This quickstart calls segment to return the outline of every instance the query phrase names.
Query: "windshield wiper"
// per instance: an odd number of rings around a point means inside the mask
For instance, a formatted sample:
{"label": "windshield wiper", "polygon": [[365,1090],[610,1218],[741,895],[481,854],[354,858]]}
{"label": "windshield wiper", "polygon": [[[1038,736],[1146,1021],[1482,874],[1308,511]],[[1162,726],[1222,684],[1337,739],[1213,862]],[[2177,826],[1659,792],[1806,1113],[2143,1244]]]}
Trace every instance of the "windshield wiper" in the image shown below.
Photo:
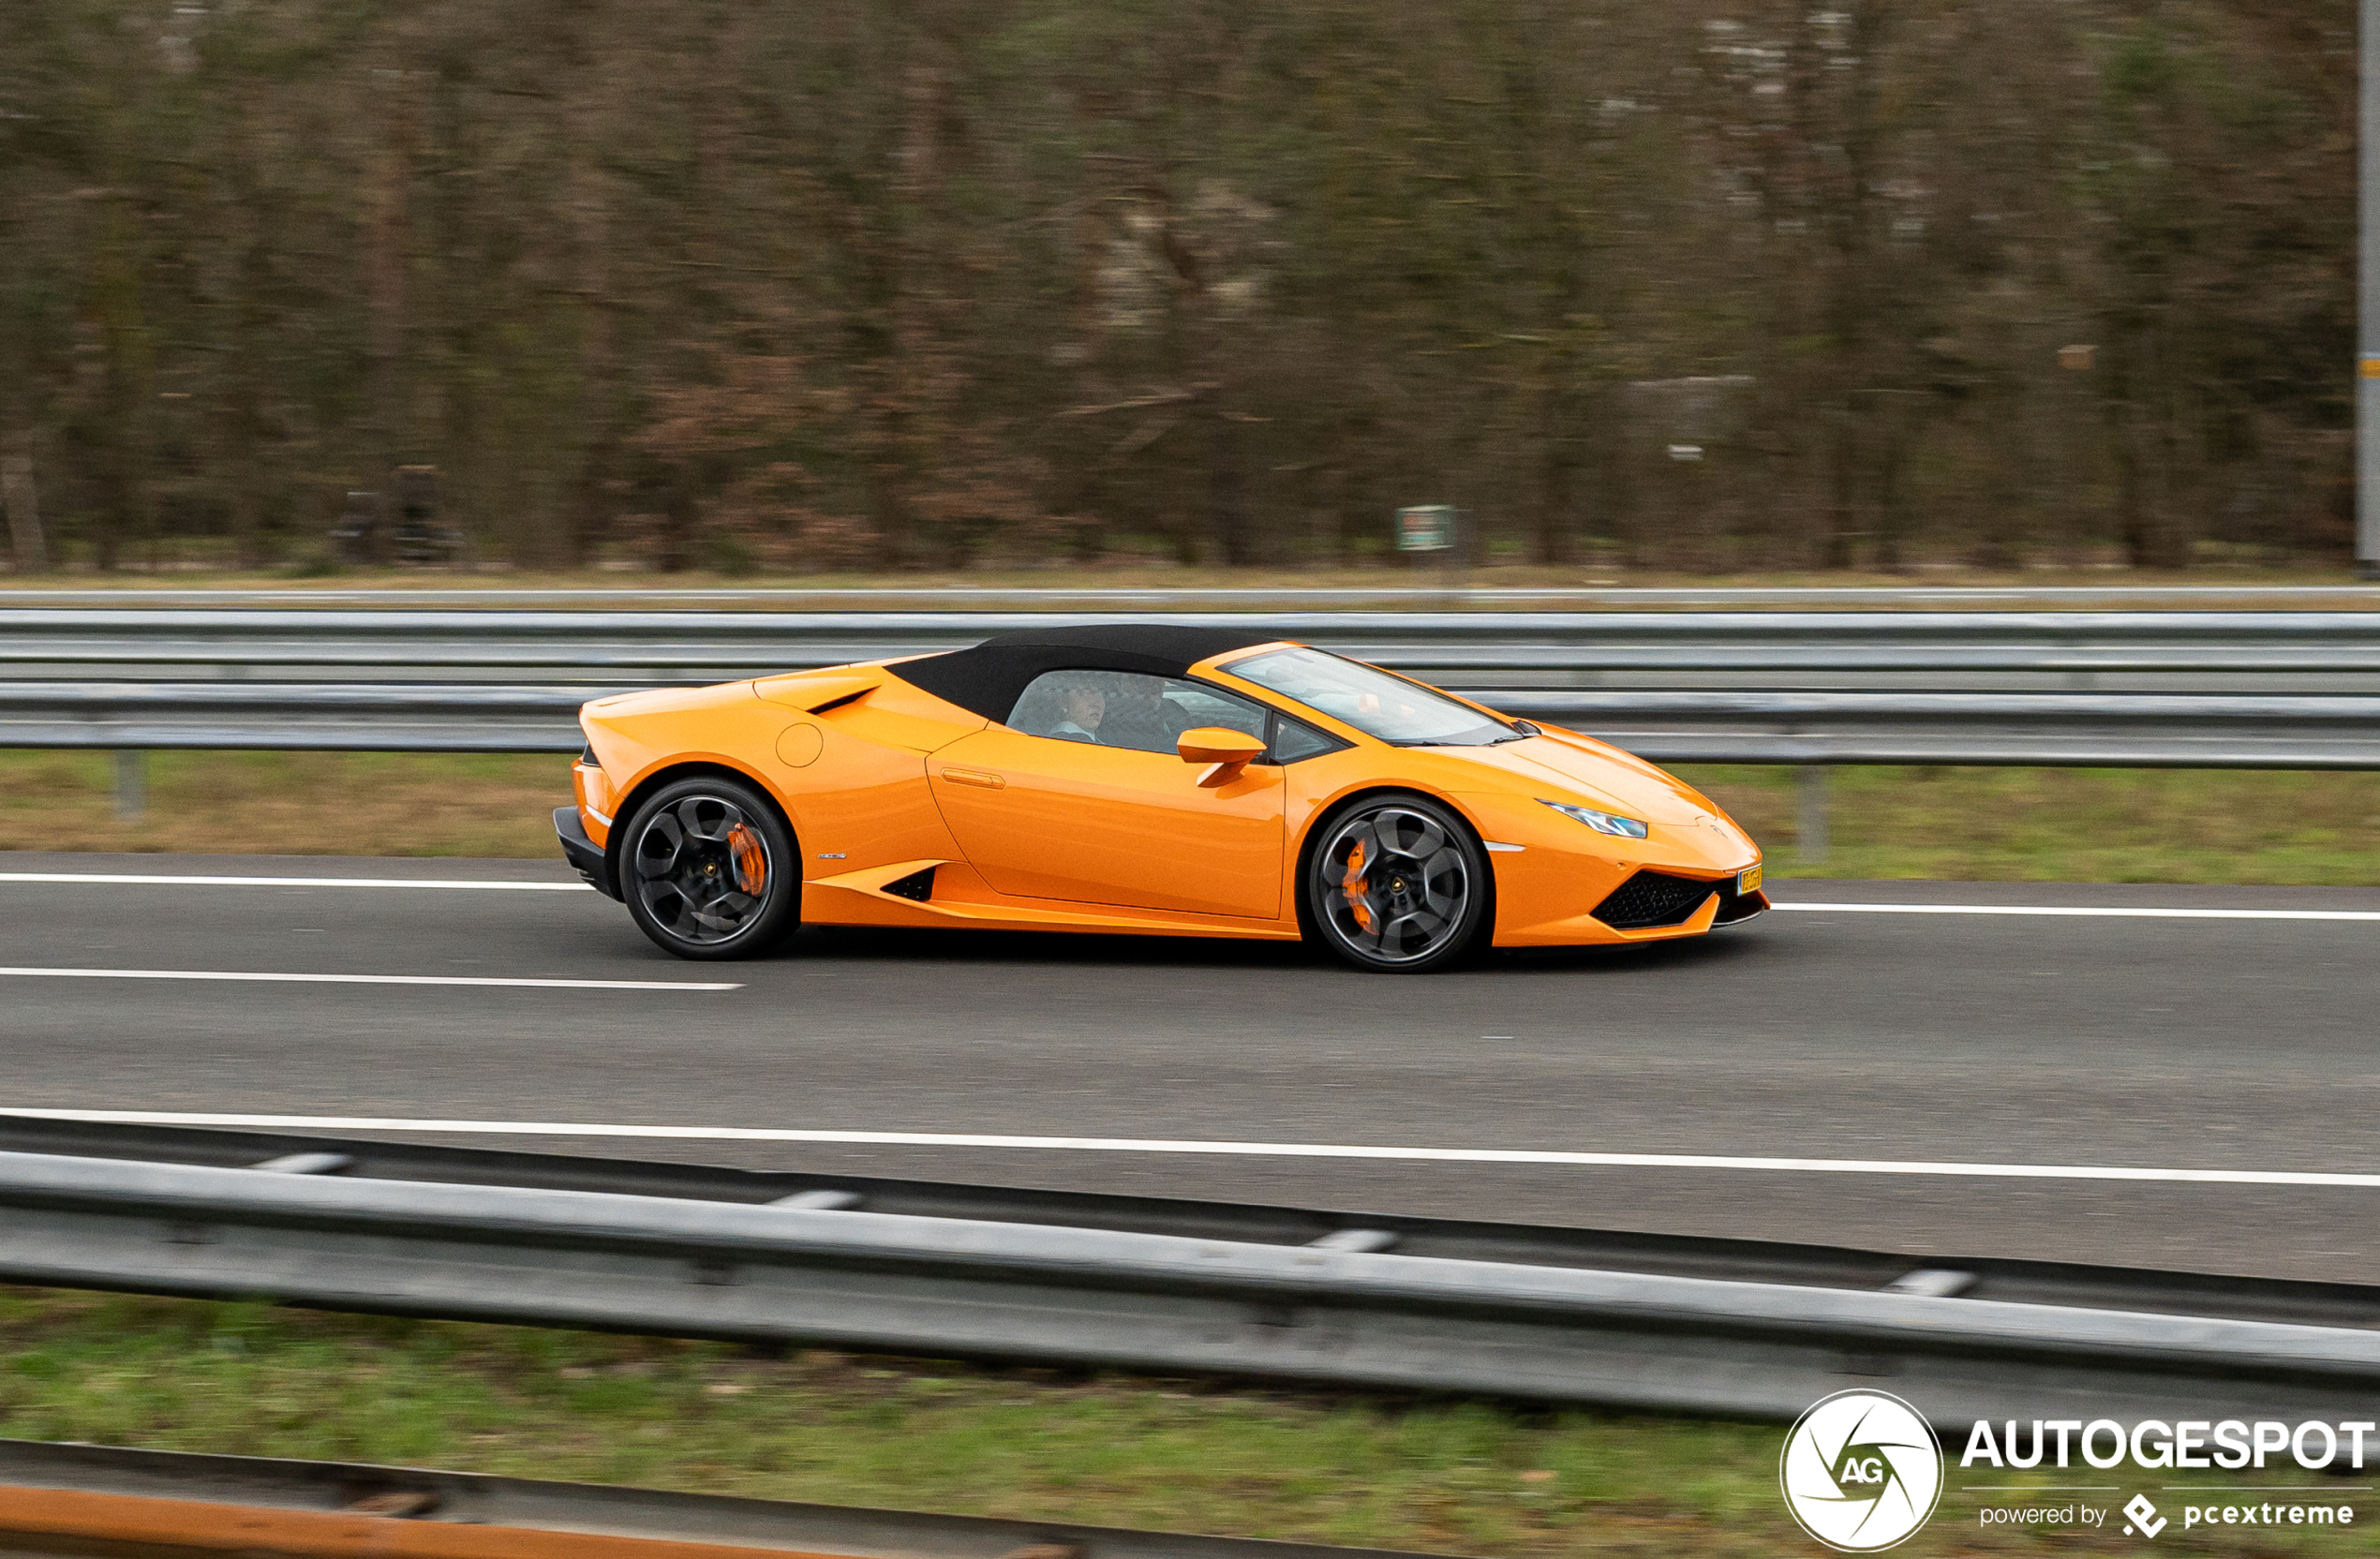
{"label": "windshield wiper", "polygon": [[1458,736],[1404,739],[1379,738],[1391,746],[1403,749],[1490,746],[1525,738],[1517,733],[1482,741],[1467,740]]}

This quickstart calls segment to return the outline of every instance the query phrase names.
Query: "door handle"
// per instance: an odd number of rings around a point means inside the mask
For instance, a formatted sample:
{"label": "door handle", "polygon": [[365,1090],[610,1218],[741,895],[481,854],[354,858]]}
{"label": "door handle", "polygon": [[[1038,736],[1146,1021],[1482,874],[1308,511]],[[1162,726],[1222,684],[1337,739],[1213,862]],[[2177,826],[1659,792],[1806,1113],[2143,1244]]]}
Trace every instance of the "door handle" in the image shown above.
{"label": "door handle", "polygon": [[940,771],[940,777],[952,783],[995,790],[1004,789],[1005,782],[1003,777],[990,772],[955,767],[946,767]]}

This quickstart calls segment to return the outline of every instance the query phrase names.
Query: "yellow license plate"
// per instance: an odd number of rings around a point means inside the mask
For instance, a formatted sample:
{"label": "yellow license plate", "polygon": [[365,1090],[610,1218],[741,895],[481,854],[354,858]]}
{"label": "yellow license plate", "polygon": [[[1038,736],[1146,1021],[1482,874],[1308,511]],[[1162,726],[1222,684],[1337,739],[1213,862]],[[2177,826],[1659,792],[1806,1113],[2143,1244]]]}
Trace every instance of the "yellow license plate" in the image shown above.
{"label": "yellow license plate", "polygon": [[1763,879],[1763,867],[1758,863],[1739,872],[1737,890],[1738,895],[1749,895],[1760,890]]}

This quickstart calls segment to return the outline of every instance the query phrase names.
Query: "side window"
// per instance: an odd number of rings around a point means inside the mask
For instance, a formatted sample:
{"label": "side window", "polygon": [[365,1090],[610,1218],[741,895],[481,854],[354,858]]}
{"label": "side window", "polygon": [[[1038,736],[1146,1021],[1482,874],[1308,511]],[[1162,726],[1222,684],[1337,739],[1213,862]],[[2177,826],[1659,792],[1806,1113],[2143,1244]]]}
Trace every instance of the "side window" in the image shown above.
{"label": "side window", "polygon": [[1269,711],[1249,702],[1213,689],[1181,680],[1168,680],[1165,698],[1170,733],[1163,744],[1162,750],[1176,751],[1176,740],[1183,731],[1216,726],[1239,732],[1261,741],[1265,740]]}
{"label": "side window", "polygon": [[1183,732],[1199,727],[1223,726],[1264,739],[1268,711],[1251,702],[1186,681],[1138,674],[1086,669],[1068,669],[1043,674],[1027,685],[1004,723],[1016,730],[1038,736],[1171,755]]}
{"label": "side window", "polygon": [[1338,750],[1347,744],[1327,735],[1286,716],[1276,716],[1275,733],[1270,760],[1276,764],[1287,765]]}
{"label": "side window", "polygon": [[1046,673],[1034,678],[1021,692],[1005,723],[1016,730],[1034,735],[1095,745],[1138,747],[1142,744],[1124,738],[1138,724],[1139,712],[1161,698],[1164,680],[1152,676],[1089,669],[1068,669]]}

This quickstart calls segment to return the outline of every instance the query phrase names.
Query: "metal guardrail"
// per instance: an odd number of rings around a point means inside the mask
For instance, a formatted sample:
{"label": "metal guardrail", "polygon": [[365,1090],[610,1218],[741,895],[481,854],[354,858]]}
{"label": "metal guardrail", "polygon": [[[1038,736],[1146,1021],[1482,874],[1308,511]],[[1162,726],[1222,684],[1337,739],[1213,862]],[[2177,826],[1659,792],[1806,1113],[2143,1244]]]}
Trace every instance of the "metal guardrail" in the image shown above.
{"label": "metal guardrail", "polygon": [[[1462,690],[1513,714],[1572,725],[1660,762],[1940,763],[2353,768],[2380,762],[2380,612],[2190,613],[1470,613],[1279,612],[1256,616],[1263,631],[1337,648]],[[0,746],[571,751],[577,704],[609,690],[708,681],[945,648],[1078,614],[68,610],[0,611]],[[1142,615],[1147,621],[1249,623],[1248,615]]]}
{"label": "metal guardrail", "polygon": [[580,705],[606,690],[597,688],[442,684],[0,682],[0,747],[67,749],[554,752],[576,752],[585,741],[575,720]]}
{"label": "metal guardrail", "polygon": [[[1658,763],[1916,764],[2330,769],[2380,768],[2380,699],[1844,693],[1577,693],[1525,689],[1464,690],[1503,712],[1575,728]],[[575,711],[593,690],[521,687],[252,685],[243,686],[0,684],[0,747],[209,750],[575,752],[583,743]]]}
{"label": "metal guardrail", "polygon": [[[2038,688],[2091,690],[2122,676],[2370,676],[2380,690],[2380,612],[1379,612],[1376,611],[1139,612],[1131,619],[1202,627],[1253,627],[1422,673],[1511,673],[1562,686],[1604,685],[1610,676],[1707,677],[1870,678],[1888,674],[1991,677],[1984,690],[2018,690],[2011,677],[2041,677]],[[1086,612],[916,612],[51,610],[0,610],[0,663],[43,678],[100,673],[144,678],[356,680],[358,668],[388,674],[366,680],[431,680],[694,681],[950,649],[1010,630],[1102,618]]]}
{"label": "metal guardrail", "polygon": [[330,1554],[401,1554],[412,1559],[466,1559],[568,1554],[573,1559],[741,1559],[796,1553],[814,1559],[1398,1559],[1386,1551],[674,1492],[410,1468],[0,1440],[0,1546],[9,1552],[102,1552],[122,1559],[321,1559]]}
{"label": "metal guardrail", "polygon": [[778,1170],[488,1148],[406,1136],[388,1139],[342,1138],[290,1132],[129,1122],[65,1112],[0,1113],[0,1151],[239,1168],[300,1166],[376,1180],[579,1191],[761,1206],[795,1197],[908,1216],[1158,1234],[1286,1247],[1351,1240],[1406,1255],[1850,1289],[1887,1289],[1921,1271],[1956,1270],[1966,1298],[2348,1327],[2373,1325],[2380,1293],[2363,1284],[2120,1269],[1933,1254],[1922,1263],[1894,1253],[1794,1243],[1438,1218],[1394,1213]]}
{"label": "metal guardrail", "polygon": [[2380,767],[2380,697],[2099,695],[1844,692],[1568,693],[1533,689],[1474,694],[1494,708],[1577,729],[1660,763],[2017,765],[2057,766],[2355,769]]}
{"label": "metal guardrail", "polygon": [[2226,1417],[2352,1416],[2380,1385],[2380,1330],[2225,1314],[2212,1301],[2192,1314],[1966,1297],[1967,1271],[1910,1272],[1885,1290],[1400,1253],[1370,1230],[1345,1227],[1308,1244],[870,1210],[860,1197],[815,1188],[763,1206],[590,1190],[329,1177],[343,1162],[336,1152],[243,1168],[0,1151],[0,1276],[9,1281],[194,1295],[260,1296],[325,1307],[799,1343],[933,1357],[979,1356],[1569,1402],[1724,1417],[1787,1418],[1846,1383],[1882,1380],[1942,1426],[2049,1414]]}

